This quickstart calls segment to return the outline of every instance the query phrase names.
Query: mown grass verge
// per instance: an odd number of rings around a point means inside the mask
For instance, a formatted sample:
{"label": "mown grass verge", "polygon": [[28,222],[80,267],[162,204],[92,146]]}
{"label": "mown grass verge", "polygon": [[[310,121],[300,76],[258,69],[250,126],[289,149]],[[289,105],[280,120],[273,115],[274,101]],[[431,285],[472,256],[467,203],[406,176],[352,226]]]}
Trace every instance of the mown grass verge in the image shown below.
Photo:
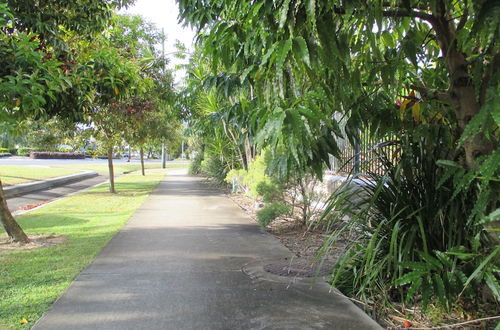
{"label": "mown grass verge", "polygon": [[[0,253],[0,328],[5,327],[9,329],[29,328],[67,288],[75,277],[90,263],[101,249],[125,223],[164,176],[165,170],[158,169],[149,171],[146,176],[134,173],[117,178],[116,185],[118,193],[113,195],[107,192],[107,185],[102,185],[82,193],[65,198],[27,214],[18,217],[17,220],[29,235],[44,234],[67,235],[67,240],[63,244],[34,250]],[[21,319],[27,319],[27,324],[21,324]],[[5,235],[1,230],[0,235]]]}
{"label": "mown grass verge", "polygon": [[25,183],[33,181],[56,177],[69,175],[81,172],[81,169],[77,168],[58,168],[35,166],[0,166],[0,177],[4,186]]}

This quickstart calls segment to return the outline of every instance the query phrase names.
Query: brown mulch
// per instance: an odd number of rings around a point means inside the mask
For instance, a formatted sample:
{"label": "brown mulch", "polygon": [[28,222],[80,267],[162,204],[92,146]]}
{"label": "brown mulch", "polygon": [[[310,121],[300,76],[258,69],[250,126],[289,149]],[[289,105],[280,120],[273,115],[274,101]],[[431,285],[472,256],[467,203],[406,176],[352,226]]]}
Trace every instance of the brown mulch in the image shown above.
{"label": "brown mulch", "polygon": [[7,237],[0,237],[0,254],[5,253],[21,251],[32,250],[46,247],[53,246],[65,243],[68,237],[65,235],[29,235],[30,242],[26,244],[22,244],[17,242],[13,242],[12,240]]}
{"label": "brown mulch", "polygon": [[[283,264],[270,264],[264,266],[264,270],[276,275],[285,276],[313,277],[318,276],[325,276],[329,274],[334,263],[342,254],[346,245],[342,242],[325,253],[320,254],[318,253],[328,236],[321,232],[306,228],[298,219],[290,217],[280,217],[272,222],[273,223],[264,229],[272,234],[296,256],[289,263]],[[257,212],[259,202],[247,196],[240,194],[226,194],[232,200],[253,219],[257,222],[256,210]]]}
{"label": "brown mulch", "polygon": [[[332,266],[343,254],[349,238],[339,242],[319,257],[318,251],[328,237],[324,232],[312,230],[305,227],[296,219],[288,217],[279,217],[269,226],[265,228],[267,232],[271,233],[297,257],[291,259],[289,263],[264,265],[264,270],[273,274],[281,276],[300,277],[328,276],[331,272]],[[387,313],[383,319],[376,319],[384,328],[393,329],[493,329],[500,320],[500,316],[483,318],[452,313],[438,322],[447,325],[435,326],[436,321],[425,315],[417,308],[410,309],[404,306],[397,306],[397,310]],[[255,200],[242,194],[227,194],[240,208],[257,222],[256,212],[259,206]],[[372,309],[360,301],[350,298],[364,309]],[[491,311],[483,311],[482,315],[491,315]]]}

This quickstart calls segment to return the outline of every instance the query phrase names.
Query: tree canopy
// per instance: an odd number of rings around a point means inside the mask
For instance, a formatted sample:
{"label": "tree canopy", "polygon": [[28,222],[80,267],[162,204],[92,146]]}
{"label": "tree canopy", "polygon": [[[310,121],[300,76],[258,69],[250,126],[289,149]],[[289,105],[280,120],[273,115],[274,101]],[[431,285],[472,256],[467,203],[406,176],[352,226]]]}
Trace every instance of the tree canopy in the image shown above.
{"label": "tree canopy", "polygon": [[[191,62],[185,92],[193,135],[198,138],[200,160],[206,172],[224,183],[228,171],[219,168],[247,168],[246,157],[269,150],[267,172],[273,179],[314,176],[321,178],[324,170],[330,166],[331,156],[339,158],[345,139],[355,147],[367,136],[377,142],[370,152],[376,155],[382,173],[351,173],[364,183],[362,188],[367,197],[356,203],[346,197],[345,190],[332,195],[320,222],[337,221],[334,225],[358,234],[335,268],[335,284],[348,293],[369,302],[392,298],[404,302],[421,299],[425,310],[432,295],[445,310],[462,300],[476,301],[481,287],[499,300],[498,273],[498,242],[500,159],[500,45],[500,2],[492,0],[465,1],[441,0],[344,1],[286,0],[268,1],[178,0],[182,21],[198,29],[197,51]],[[342,229],[327,241],[333,245]],[[387,153],[384,147],[389,145],[396,147]],[[354,158],[362,154],[354,150]]]}
{"label": "tree canopy", "polygon": [[[416,120],[443,118],[456,128],[457,135],[463,134],[462,141],[467,165],[472,168],[477,156],[490,154],[494,149],[498,124],[498,42],[499,33],[498,15],[500,7],[496,1],[357,1],[338,1],[320,2],[312,0],[260,1],[212,1],[180,0],[181,15],[185,22],[194,26],[200,31],[199,43],[211,61],[214,76],[206,81],[221,88],[224,93],[231,93],[237,85],[251,85],[265,109],[266,131],[274,134],[274,138],[269,135],[269,142],[279,145],[279,135],[289,137],[290,144],[285,148],[293,154],[302,153],[301,147],[311,151],[308,166],[327,160],[327,153],[335,153],[335,144],[330,137],[338,132],[335,121],[331,119],[336,111],[348,116],[347,132],[351,137],[360,125],[369,123],[375,132],[393,129],[402,107],[396,105],[397,100],[408,100],[404,109],[415,113]],[[289,130],[286,124],[295,121],[294,127],[311,122],[309,127],[322,126],[323,132],[313,132],[311,141],[303,135],[308,129]],[[303,109],[315,109],[311,113]]]}

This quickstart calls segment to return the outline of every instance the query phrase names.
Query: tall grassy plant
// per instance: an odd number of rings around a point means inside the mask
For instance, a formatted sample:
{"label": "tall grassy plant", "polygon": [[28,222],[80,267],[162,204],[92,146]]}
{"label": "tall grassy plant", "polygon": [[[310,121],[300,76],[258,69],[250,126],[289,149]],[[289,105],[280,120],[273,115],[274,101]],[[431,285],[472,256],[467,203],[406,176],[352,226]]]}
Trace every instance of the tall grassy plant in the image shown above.
{"label": "tall grassy plant", "polygon": [[484,288],[488,290],[492,299],[500,300],[498,280],[499,273],[498,262],[500,251],[483,227],[475,207],[480,191],[480,184],[470,184],[457,189],[447,169],[438,165],[438,160],[453,159],[459,157],[451,147],[454,138],[446,127],[424,127],[410,135],[405,135],[399,142],[401,156],[397,163],[393,163],[380,151],[379,156],[385,175],[369,174],[363,178],[357,178],[357,185],[351,181],[348,189],[339,189],[331,198],[323,219],[332,227],[335,222],[338,226],[347,218],[351,219],[339,228],[324,245],[324,252],[349,230],[356,236],[346,253],[335,265],[332,284],[348,295],[360,297],[369,303],[380,302],[420,302],[425,310],[430,303],[437,303],[446,310],[450,310],[457,302],[476,302]]}

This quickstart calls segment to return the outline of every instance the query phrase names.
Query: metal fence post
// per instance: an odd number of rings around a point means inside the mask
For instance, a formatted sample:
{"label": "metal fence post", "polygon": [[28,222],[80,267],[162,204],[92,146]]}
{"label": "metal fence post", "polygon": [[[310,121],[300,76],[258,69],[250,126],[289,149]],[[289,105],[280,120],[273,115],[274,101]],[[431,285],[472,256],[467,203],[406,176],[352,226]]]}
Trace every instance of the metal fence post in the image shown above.
{"label": "metal fence post", "polygon": [[360,170],[360,153],[361,151],[359,139],[360,139],[360,134],[358,129],[357,135],[358,134],[356,141],[355,139],[354,152],[354,169],[353,167],[354,172],[356,175],[359,174]]}

